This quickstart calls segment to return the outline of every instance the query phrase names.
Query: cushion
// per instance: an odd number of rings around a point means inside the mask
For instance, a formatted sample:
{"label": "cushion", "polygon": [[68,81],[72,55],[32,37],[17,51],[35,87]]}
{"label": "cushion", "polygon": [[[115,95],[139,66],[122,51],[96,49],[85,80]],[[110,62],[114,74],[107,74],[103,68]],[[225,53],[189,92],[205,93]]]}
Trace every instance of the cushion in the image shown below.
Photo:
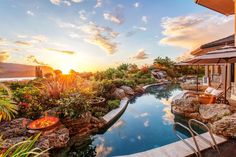
{"label": "cushion", "polygon": [[213,90],[216,90],[214,88],[210,87],[208,87],[205,91],[204,93],[206,94],[210,94]]}
{"label": "cushion", "polygon": [[214,89],[211,93],[211,95],[213,95],[217,97],[221,95],[223,92],[222,90],[218,90]]}

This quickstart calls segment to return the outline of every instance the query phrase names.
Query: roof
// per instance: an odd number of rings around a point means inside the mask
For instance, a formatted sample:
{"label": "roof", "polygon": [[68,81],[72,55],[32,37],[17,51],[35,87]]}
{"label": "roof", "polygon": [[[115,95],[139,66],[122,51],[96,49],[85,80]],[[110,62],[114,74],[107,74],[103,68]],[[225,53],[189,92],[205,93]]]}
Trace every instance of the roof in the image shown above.
{"label": "roof", "polygon": [[217,49],[226,45],[228,45],[233,46],[234,44],[234,35],[230,35],[230,36],[214,41],[203,45],[191,52],[192,55],[196,56],[205,54],[210,51],[213,51]]}
{"label": "roof", "polygon": [[236,61],[236,47],[230,46],[225,46],[221,48],[214,51],[208,52],[207,54],[198,56],[185,62],[186,63],[191,63],[193,64],[198,63],[196,64],[203,63],[216,63],[214,64],[223,63],[227,63],[225,62],[231,63],[235,63]]}
{"label": "roof", "polygon": [[229,15],[235,14],[234,13],[234,1],[232,0],[196,0],[196,3],[210,9],[220,13],[228,16]]}

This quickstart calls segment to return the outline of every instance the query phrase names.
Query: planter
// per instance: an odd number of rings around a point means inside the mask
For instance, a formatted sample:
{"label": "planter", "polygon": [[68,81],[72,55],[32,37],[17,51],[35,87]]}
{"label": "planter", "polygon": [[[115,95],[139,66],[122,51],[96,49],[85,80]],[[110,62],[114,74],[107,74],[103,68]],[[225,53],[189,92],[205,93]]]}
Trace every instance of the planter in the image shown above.
{"label": "planter", "polygon": [[41,118],[34,121],[28,124],[27,128],[31,130],[46,130],[54,128],[59,122],[59,118],[54,117],[50,116],[46,116],[46,117]]}

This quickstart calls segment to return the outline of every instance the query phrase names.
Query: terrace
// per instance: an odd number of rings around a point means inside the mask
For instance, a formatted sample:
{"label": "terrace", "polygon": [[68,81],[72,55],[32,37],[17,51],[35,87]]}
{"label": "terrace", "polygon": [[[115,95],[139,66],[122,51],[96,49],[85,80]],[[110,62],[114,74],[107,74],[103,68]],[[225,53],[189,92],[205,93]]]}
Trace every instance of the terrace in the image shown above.
{"label": "terrace", "polygon": [[[95,72],[78,72],[74,70],[67,71],[70,64],[64,64],[63,71],[50,68],[45,65],[29,66],[22,65],[23,69],[33,69],[34,76],[18,78],[6,78],[0,79],[0,157],[14,156],[19,157],[29,156],[56,157],[71,157],[84,156],[89,157],[126,156],[130,157],[143,156],[179,157],[188,156],[210,157],[215,156],[236,156],[235,148],[236,122],[236,79],[235,74],[236,56],[235,37],[234,35],[202,45],[191,53],[194,57],[181,63],[177,63],[168,57],[158,57],[151,63],[141,66],[131,63],[121,64],[113,68],[109,68]],[[106,40],[115,38],[120,35],[108,27],[100,27],[93,23],[89,22],[92,27],[89,37],[95,32],[95,44],[102,44],[103,49],[109,48],[109,54],[115,53],[115,48],[111,47],[112,42]],[[208,0],[197,0],[196,3],[226,15],[231,15],[235,13],[236,1],[228,0],[220,0],[216,2]],[[104,12],[104,18],[118,24],[123,23],[116,17]],[[142,48],[139,53],[131,59],[146,59],[147,55]],[[69,55],[75,52],[48,48],[48,51],[54,51]],[[50,1],[56,5],[71,5],[70,1]],[[77,31],[82,28],[71,24],[61,24],[60,27],[71,27]],[[43,39],[35,36],[33,42],[41,43]],[[81,18],[86,21],[84,10],[79,12]],[[146,25],[149,19],[143,15],[142,20]],[[27,57],[35,62],[40,63],[34,56]],[[132,27],[146,32],[146,28],[133,26]],[[99,2],[94,8],[100,8],[103,2]],[[28,44],[17,40],[15,43],[26,45]],[[138,8],[140,3],[135,3],[133,7]],[[34,16],[32,12],[28,11],[27,15]],[[118,5],[119,10],[124,7],[122,5]],[[6,76],[13,76],[9,72]],[[82,29],[86,32],[91,29]],[[72,38],[78,38],[75,34]]]}

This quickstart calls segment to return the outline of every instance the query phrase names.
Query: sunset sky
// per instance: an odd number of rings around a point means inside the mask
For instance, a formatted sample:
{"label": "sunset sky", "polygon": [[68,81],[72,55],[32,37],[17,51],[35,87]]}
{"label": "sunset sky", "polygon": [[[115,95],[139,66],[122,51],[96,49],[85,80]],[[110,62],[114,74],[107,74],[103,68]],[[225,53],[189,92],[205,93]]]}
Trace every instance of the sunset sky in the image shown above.
{"label": "sunset sky", "polygon": [[67,71],[72,68],[78,71],[94,71],[116,66],[121,63],[135,63],[139,65],[152,63],[154,58],[161,56],[163,57],[168,56],[174,59],[180,56],[184,57],[188,56],[189,51],[207,42],[231,35],[233,32],[233,16],[226,17],[195,4],[193,0],[1,0],[0,5],[0,62],[6,62],[39,65],[49,65],[55,68]]}

